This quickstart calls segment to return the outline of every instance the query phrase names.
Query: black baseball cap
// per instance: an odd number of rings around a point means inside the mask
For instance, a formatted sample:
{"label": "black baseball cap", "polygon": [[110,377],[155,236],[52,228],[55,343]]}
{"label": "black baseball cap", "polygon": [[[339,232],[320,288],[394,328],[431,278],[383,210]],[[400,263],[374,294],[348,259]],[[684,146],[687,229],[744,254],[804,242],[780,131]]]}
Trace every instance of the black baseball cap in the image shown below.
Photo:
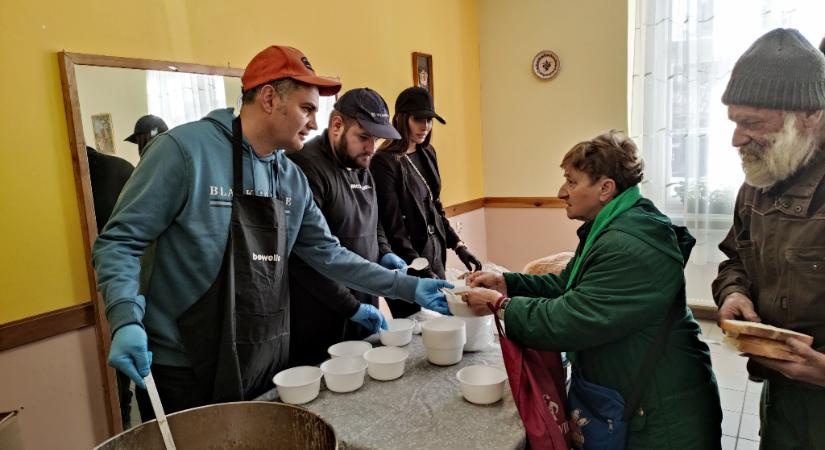
{"label": "black baseball cap", "polygon": [[419,87],[410,87],[401,92],[396,100],[395,111],[397,113],[401,112],[408,113],[417,118],[434,118],[443,124],[446,124],[445,120],[434,111],[433,101],[431,96],[426,89]]}
{"label": "black baseball cap", "polygon": [[135,125],[133,134],[123,140],[138,144],[137,143],[137,135],[146,134],[153,138],[155,135],[168,131],[168,127],[164,121],[160,117],[153,115],[145,115],[138,119]]}
{"label": "black baseball cap", "polygon": [[375,91],[368,88],[356,88],[348,91],[341,96],[334,105],[334,109],[348,116],[355,118],[362,127],[375,137],[386,139],[401,139],[400,135],[390,122],[388,107],[383,98]]}

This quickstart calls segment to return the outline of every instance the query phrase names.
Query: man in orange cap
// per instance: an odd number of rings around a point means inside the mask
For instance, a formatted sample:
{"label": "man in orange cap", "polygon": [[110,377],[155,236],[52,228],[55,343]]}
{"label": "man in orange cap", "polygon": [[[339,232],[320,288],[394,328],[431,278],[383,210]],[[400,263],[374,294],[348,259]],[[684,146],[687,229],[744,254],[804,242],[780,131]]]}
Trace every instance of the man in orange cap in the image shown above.
{"label": "man in orange cap", "polygon": [[[237,118],[232,109],[216,110],[200,121],[184,124],[154,138],[115,207],[111,219],[94,244],[93,259],[113,336],[108,363],[131,377],[141,388],[151,369],[167,413],[211,403],[252,399],[270,388],[272,376],[286,366],[289,354],[289,295],[286,265],[292,250],[319,273],[350,288],[367,293],[405,299],[446,313],[446,301],[439,289],[450,284],[437,280],[418,279],[380,267],[343,248],[330,232],[303,173],[284,155],[284,150],[300,150],[308,133],[317,128],[315,120],[319,95],[334,95],[340,88],[339,81],[317,76],[307,58],[298,49],[273,45],[255,56],[242,75],[243,105]],[[364,313],[380,323],[380,313],[374,308]],[[147,420],[152,414],[143,407],[142,417]],[[149,245],[155,248],[141,259]]]}

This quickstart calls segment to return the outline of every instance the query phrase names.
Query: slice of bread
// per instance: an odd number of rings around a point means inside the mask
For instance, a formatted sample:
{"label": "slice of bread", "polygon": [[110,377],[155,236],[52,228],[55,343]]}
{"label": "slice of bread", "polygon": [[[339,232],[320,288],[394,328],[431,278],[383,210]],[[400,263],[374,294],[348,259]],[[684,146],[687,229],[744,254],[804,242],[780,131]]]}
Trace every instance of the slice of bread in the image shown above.
{"label": "slice of bread", "polygon": [[802,356],[797,355],[784,343],[776,340],[746,335],[740,335],[735,339],[736,348],[741,352],[751,355],[761,356],[773,359],[787,361],[803,363],[805,360]]}
{"label": "slice of bread", "polygon": [[809,345],[813,345],[813,337],[802,333],[765,324],[754,322],[735,320],[722,320],[719,325],[727,334],[733,337],[738,338],[744,335],[747,336],[759,337],[780,342],[784,345],[784,341],[789,337],[793,337]]}

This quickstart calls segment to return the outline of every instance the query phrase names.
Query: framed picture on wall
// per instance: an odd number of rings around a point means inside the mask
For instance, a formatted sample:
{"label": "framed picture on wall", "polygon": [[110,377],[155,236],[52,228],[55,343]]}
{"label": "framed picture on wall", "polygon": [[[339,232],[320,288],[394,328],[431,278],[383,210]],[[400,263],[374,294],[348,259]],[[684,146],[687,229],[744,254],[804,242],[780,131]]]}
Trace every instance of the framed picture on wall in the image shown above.
{"label": "framed picture on wall", "polygon": [[434,98],[432,62],[432,55],[418,52],[412,52],[412,59],[413,81],[414,86],[422,87],[428,90],[430,94]]}
{"label": "framed picture on wall", "polygon": [[93,133],[94,133],[96,148],[99,152],[109,154],[114,154],[115,151],[113,143],[113,134],[112,117],[110,113],[101,113],[91,115]]}

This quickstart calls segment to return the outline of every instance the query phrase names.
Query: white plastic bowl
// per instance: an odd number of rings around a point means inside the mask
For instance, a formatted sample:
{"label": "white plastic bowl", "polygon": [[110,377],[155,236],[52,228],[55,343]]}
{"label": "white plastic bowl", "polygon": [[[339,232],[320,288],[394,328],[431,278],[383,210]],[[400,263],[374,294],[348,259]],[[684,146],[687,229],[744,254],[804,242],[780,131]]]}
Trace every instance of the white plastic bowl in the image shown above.
{"label": "white plastic bowl", "polygon": [[427,358],[432,364],[444,366],[452,365],[460,362],[463,356],[463,345],[455,348],[444,349],[426,348]]}
{"label": "white plastic bowl", "polygon": [[384,347],[378,347],[368,351],[363,356],[368,364],[367,371],[370,377],[374,379],[383,381],[397,379],[403,375],[405,368],[405,362],[409,355],[408,351],[397,347],[388,346]]}
{"label": "white plastic bowl", "polygon": [[326,386],[331,391],[340,393],[351,392],[357,390],[363,385],[367,366],[366,361],[360,356],[345,356],[328,360],[321,364],[320,369],[322,370]]}
{"label": "white plastic bowl", "polygon": [[462,317],[476,317],[475,313],[470,308],[462,299],[462,297],[453,290],[445,289],[441,290],[444,292],[449,310],[453,316]]}
{"label": "white plastic bowl", "polygon": [[422,323],[423,344],[426,348],[441,349],[453,349],[459,347],[463,347],[466,343],[466,326],[464,321],[460,318],[444,316],[436,318]]}
{"label": "white plastic bowl", "polygon": [[463,396],[467,400],[472,403],[479,404],[489,404],[497,402],[502,398],[504,390],[504,384],[507,379],[507,375],[505,371],[499,368],[495,367],[479,365],[472,365],[463,368],[457,372],[456,377],[459,381]]}
{"label": "white plastic bowl", "polygon": [[318,396],[320,388],[320,381],[323,373],[319,367],[311,366],[298,366],[278,372],[273,378],[273,382],[277,387],[279,397],[284,403],[295,404],[303,404],[311,401]]}
{"label": "white plastic bowl", "polygon": [[361,341],[344,341],[333,345],[328,348],[328,352],[331,358],[350,356],[364,356],[362,355],[373,347],[369,342]]}
{"label": "white plastic bowl", "polygon": [[411,341],[414,323],[411,319],[393,319],[388,321],[388,330],[381,330],[379,333],[380,342],[386,346],[396,346],[398,347],[406,345]]}

